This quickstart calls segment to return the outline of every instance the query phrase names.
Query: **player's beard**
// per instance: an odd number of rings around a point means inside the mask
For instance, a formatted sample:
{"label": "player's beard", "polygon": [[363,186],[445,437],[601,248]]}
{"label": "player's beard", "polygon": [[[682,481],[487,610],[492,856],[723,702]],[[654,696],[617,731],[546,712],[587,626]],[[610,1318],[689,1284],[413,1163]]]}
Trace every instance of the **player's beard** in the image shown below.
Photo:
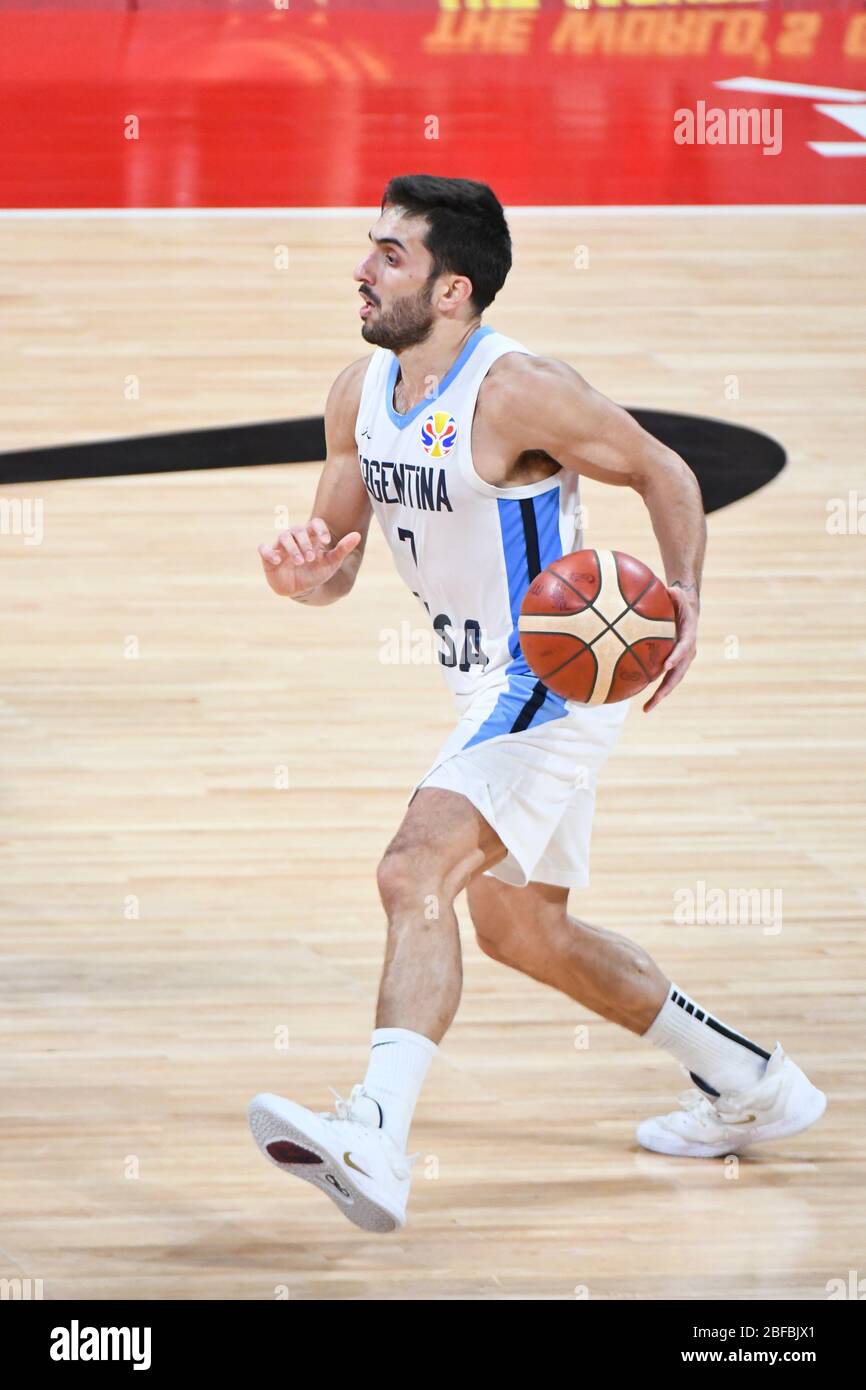
{"label": "player's beard", "polygon": [[435,319],[431,305],[434,276],[424,285],[414,296],[406,296],[396,301],[386,315],[378,304],[372,317],[362,322],[361,330],[362,336],[368,343],[397,352],[410,348],[425,341],[432,331]]}

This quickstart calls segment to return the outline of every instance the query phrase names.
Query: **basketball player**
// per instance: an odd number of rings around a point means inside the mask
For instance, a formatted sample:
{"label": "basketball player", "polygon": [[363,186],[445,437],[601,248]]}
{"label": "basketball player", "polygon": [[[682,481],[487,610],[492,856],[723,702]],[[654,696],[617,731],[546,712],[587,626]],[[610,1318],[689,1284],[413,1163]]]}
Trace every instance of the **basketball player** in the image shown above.
{"label": "basketball player", "polygon": [[327,457],[309,520],[259,548],[265,575],[273,591],[305,605],[326,606],[349,593],[358,575],[372,514],[381,526],[401,575],[439,635],[441,670],[455,697],[458,723],[411,796],[401,825],[378,866],[378,886],[388,921],[387,947],[366,1077],[331,1112],[320,1114],[269,1093],[250,1102],[251,1129],[260,1148],[280,1169],[320,1186],[358,1227],[383,1233],[404,1225],[411,1164],[405,1151],[413,1110],[431,1060],[459,1007],[462,959],[454,901],[464,887],[480,946],[489,956],[567,994],[583,1006],[667,1051],[696,1083],[680,1109],[638,1125],[638,1142],[662,1154],[711,1158],[799,1132],[821,1116],[826,1100],[778,1045],[769,1050],[721,1022],[671,981],[637,943],[567,915],[568,889],[585,885],[596,775],[618,736],[628,702],[593,707],[561,699],[536,679],[521,654],[516,627],[520,606],[531,579],[558,557],[580,549],[579,476],[638,490],[651,515],[677,620],[677,640],[647,711],[672,694],[694,659],[705,526],[700,490],[688,466],[563,362],[539,356],[481,322],[511,266],[510,236],[501,205],[486,184],[417,174],[391,180],[354,277],[359,284],[362,337],[376,349],[337,376],[326,405]]}

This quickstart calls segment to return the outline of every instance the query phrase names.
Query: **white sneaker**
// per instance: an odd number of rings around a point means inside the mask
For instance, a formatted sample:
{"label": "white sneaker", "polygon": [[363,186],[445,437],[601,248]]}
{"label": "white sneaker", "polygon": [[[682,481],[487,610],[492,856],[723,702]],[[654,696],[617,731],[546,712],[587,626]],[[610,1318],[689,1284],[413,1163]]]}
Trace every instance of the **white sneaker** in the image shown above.
{"label": "white sneaker", "polygon": [[249,1103],[248,1114],[253,1137],[264,1155],[284,1172],[306,1180],[326,1192],[349,1220],[366,1231],[385,1233],[403,1226],[411,1178],[411,1161],[385,1132],[364,1123],[352,1112],[356,1101],[366,1095],[360,1084],[355,1086],[348,1101],[336,1095],[335,1113],[317,1113],[271,1093],[260,1093]]}
{"label": "white sneaker", "polygon": [[806,1129],[820,1118],[826,1108],[826,1097],[786,1055],[778,1041],[761,1079],[750,1090],[711,1097],[699,1090],[690,1090],[678,1098],[682,1109],[644,1121],[637,1128],[637,1137],[643,1148],[674,1156],[713,1158],[735,1153],[755,1143],[782,1138]]}

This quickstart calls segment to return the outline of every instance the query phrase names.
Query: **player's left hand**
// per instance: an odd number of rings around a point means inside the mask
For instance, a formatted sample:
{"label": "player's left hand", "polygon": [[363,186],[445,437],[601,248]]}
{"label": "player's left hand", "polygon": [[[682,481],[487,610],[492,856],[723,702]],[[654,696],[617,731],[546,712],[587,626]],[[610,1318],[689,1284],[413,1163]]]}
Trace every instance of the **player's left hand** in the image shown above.
{"label": "player's left hand", "polygon": [[681,682],[696,654],[697,629],[700,605],[697,589],[692,586],[685,588],[675,586],[667,588],[675,609],[677,640],[663,667],[663,678],[651,697],[643,706],[644,712],[649,712]]}

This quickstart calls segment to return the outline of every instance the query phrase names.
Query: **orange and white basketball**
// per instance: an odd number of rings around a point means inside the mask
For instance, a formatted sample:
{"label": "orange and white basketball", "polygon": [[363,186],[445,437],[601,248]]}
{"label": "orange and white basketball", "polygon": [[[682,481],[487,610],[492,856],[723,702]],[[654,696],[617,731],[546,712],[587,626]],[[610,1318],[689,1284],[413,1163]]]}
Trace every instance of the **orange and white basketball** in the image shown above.
{"label": "orange and white basketball", "polygon": [[560,558],[535,578],[524,598],[518,624],[521,648],[529,666],[544,684],[561,697],[588,704],[612,703],[636,694],[658,677],[676,639],[675,609],[666,587],[644,563],[622,552],[586,549]]}

